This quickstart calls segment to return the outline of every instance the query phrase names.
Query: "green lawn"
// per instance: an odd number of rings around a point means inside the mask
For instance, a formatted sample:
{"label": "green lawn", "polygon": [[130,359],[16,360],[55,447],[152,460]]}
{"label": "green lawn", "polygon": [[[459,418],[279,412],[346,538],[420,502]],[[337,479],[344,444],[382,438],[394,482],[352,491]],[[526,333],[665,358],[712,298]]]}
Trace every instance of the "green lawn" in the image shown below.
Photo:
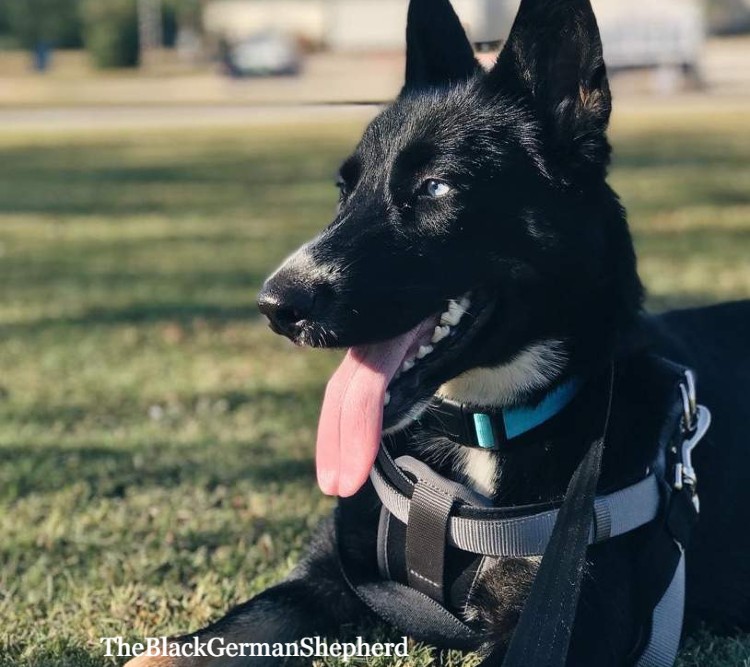
{"label": "green lawn", "polygon": [[[116,663],[102,659],[97,637],[113,635],[141,636],[183,631],[201,625],[282,577],[297,559],[313,526],[333,506],[315,487],[312,457],[317,412],[325,379],[337,355],[299,350],[267,331],[254,309],[254,296],[263,277],[290,250],[329,220],[334,204],[333,172],[359,132],[355,126],[320,125],[305,128],[61,134],[22,137],[0,131],[0,666],[81,667]],[[628,206],[654,308],[750,296],[750,118],[746,115],[684,115],[679,118],[641,116],[619,119],[615,126],[616,162],[612,180]],[[691,640],[682,657],[681,667],[750,666],[750,639],[721,640],[705,636]],[[430,664],[431,650],[416,649],[409,665]],[[453,655],[444,664],[463,664]]]}

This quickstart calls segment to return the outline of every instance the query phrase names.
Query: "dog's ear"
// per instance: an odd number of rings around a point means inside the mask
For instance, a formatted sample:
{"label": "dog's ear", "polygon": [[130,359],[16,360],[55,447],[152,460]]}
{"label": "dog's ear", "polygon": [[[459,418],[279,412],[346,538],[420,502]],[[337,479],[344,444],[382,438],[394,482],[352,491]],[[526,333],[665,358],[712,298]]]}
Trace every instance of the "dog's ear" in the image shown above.
{"label": "dog's ear", "polygon": [[608,162],[610,149],[605,135],[611,111],[611,99],[599,32],[594,14],[589,0],[522,0],[519,11],[506,44],[488,78],[489,86],[525,98],[536,111],[554,152],[552,156],[558,168],[567,171],[586,169],[603,170]]}
{"label": "dog's ear", "polygon": [[468,79],[479,67],[470,44],[459,19],[448,0],[410,0],[407,19],[406,40],[406,69],[405,82],[402,92],[420,88],[438,86]]}

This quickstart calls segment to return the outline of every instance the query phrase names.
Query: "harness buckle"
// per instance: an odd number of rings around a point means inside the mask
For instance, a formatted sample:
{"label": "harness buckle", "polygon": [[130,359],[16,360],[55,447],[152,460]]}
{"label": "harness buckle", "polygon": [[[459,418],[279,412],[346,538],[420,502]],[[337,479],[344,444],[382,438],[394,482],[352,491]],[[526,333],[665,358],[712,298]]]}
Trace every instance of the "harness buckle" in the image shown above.
{"label": "harness buckle", "polygon": [[692,463],[692,451],[703,438],[711,425],[711,413],[706,407],[697,403],[694,374],[687,369],[684,375],[686,380],[680,383],[679,387],[682,399],[683,411],[681,423],[682,442],[679,459],[675,466],[675,477],[673,486],[675,490],[680,491],[687,486],[696,511],[699,511],[699,499],[697,493],[697,475]]}
{"label": "harness buckle", "polygon": [[682,399],[683,410],[682,421],[683,432],[693,432],[695,425],[695,420],[697,413],[697,401],[695,377],[694,373],[690,370],[684,370],[684,382],[680,383],[679,387]]}

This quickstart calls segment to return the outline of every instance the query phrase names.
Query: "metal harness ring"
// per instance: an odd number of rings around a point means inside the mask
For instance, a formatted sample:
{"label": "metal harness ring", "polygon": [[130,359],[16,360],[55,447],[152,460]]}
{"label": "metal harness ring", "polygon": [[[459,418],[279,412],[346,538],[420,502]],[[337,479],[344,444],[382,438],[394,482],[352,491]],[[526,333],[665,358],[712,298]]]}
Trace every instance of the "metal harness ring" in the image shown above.
{"label": "metal harness ring", "polygon": [[696,426],[697,406],[696,386],[694,373],[690,370],[684,370],[684,382],[680,382],[679,387],[682,399],[683,409],[683,421],[682,426],[684,434],[690,434],[694,431]]}

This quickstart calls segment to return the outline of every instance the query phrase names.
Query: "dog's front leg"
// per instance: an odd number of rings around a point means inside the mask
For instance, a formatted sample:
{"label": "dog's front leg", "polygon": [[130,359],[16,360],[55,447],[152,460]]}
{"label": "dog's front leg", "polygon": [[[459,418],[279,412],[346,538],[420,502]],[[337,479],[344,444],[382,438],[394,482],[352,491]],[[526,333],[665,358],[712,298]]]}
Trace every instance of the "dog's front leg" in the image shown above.
{"label": "dog's front leg", "polygon": [[[285,659],[273,655],[274,645],[292,643],[308,637],[336,635],[343,624],[362,621],[368,612],[343,579],[336,554],[332,526],[327,524],[310,548],[308,555],[286,580],[233,609],[216,623],[194,633],[169,639],[167,655],[155,656],[142,655],[127,663],[126,667],[262,667],[282,664]],[[238,646],[244,655],[216,655],[222,647],[226,649],[230,644]],[[202,651],[207,653],[212,644],[214,655],[191,656],[195,646],[203,647]]]}
{"label": "dog's front leg", "polygon": [[[301,579],[296,581],[286,581],[265,591],[249,601],[237,606],[218,622],[194,633],[169,639],[167,655],[158,656],[142,655],[127,663],[126,667],[238,667],[246,665],[276,665],[283,661],[278,657],[273,657],[274,644],[294,642],[304,637],[329,634],[335,630],[335,621],[322,607],[315,604],[316,588],[310,580]],[[233,656],[227,650],[231,645]],[[199,655],[193,656],[197,649]]]}

